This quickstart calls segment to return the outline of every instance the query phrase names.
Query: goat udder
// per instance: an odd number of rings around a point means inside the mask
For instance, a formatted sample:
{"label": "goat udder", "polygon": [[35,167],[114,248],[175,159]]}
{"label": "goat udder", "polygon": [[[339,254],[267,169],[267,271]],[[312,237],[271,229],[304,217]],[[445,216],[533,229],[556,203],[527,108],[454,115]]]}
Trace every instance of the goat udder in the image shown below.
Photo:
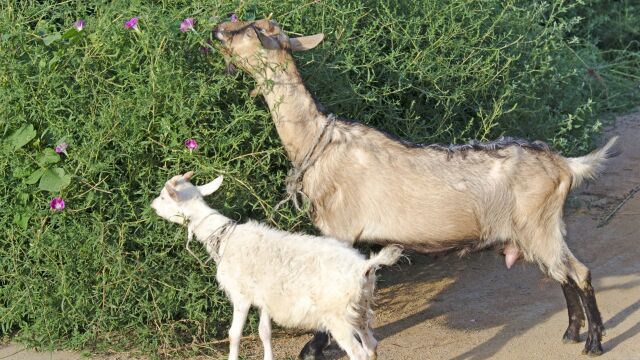
{"label": "goat udder", "polygon": [[520,256],[520,253],[517,247],[514,246],[509,244],[504,248],[503,252],[505,256],[505,263],[507,268],[510,269]]}

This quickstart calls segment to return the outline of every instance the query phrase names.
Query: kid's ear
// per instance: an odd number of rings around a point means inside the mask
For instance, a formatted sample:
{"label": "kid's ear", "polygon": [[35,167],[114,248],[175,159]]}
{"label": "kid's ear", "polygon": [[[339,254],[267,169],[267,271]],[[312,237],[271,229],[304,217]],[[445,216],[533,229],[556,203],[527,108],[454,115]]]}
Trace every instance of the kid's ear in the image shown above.
{"label": "kid's ear", "polygon": [[218,177],[212,181],[204,185],[200,186],[198,186],[198,189],[202,195],[202,196],[206,196],[211,194],[215,192],[221,185],[223,180],[223,176]]}
{"label": "kid's ear", "polygon": [[167,183],[165,187],[167,191],[167,192],[169,195],[174,201],[178,201],[178,195],[175,189],[172,185],[168,184]]}

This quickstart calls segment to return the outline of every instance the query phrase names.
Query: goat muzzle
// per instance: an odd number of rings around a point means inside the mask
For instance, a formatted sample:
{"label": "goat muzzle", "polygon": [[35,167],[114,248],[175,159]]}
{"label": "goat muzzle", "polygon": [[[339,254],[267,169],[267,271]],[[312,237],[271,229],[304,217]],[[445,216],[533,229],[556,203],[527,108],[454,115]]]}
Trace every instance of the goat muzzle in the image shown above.
{"label": "goat muzzle", "polygon": [[228,60],[224,60],[226,61],[225,68],[225,70],[227,74],[232,75],[236,73],[237,69],[235,65],[229,61]]}

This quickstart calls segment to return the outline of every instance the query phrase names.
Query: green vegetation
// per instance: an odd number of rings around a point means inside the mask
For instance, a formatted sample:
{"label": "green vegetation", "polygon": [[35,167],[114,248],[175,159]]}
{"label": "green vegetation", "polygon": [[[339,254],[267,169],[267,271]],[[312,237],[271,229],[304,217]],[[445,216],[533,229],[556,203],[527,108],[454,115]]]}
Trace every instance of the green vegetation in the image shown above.
{"label": "green vegetation", "polygon": [[[507,135],[546,140],[567,155],[588,152],[601,129],[603,115],[628,109],[640,100],[640,49],[638,37],[640,5],[629,1],[593,0],[586,4],[555,0],[536,2],[522,0],[310,1],[303,5],[298,1],[229,2],[218,0],[61,1],[9,0],[0,3],[0,229],[0,333],[36,346],[105,349],[137,348],[152,354],[171,355],[223,336],[230,318],[230,306],[216,285],[213,265],[202,266],[184,250],[186,231],[157,218],[148,205],[169,177],[193,169],[202,182],[224,173],[227,182],[210,203],[235,220],[260,219],[286,229],[313,231],[307,218],[286,206],[275,212],[274,207],[283,197],[283,180],[289,165],[263,102],[249,97],[252,81],[246,75],[225,76],[222,58],[215,50],[201,51],[213,25],[234,10],[243,20],[272,14],[292,34],[326,33],[325,43],[313,51],[295,56],[308,86],[328,110],[418,142],[463,142],[473,138],[485,140]],[[180,21],[190,16],[196,19],[195,31],[179,32]],[[52,212],[49,203],[55,197],[64,198],[65,210]],[[122,25],[133,16],[139,17],[138,32]],[[190,152],[183,144],[189,137],[197,140],[200,147]],[[64,155],[51,150],[62,142],[69,144]],[[81,31],[71,29],[78,18],[87,22]],[[202,260],[205,251],[194,245]]]}

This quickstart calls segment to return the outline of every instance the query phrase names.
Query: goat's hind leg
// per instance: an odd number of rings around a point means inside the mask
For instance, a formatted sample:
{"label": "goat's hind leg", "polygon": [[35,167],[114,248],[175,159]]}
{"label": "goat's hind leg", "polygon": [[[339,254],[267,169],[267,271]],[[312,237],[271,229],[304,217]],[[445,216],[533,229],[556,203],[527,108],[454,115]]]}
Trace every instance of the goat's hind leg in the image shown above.
{"label": "goat's hind leg", "polygon": [[603,354],[603,349],[601,344],[604,327],[599,309],[596,302],[595,293],[591,283],[591,275],[588,268],[571,255],[569,259],[570,266],[572,270],[569,274],[568,283],[576,289],[579,295],[585,311],[588,322],[588,331],[585,346],[583,353],[592,356],[597,356]]}
{"label": "goat's hind leg", "polygon": [[[582,353],[592,356],[597,356],[603,353],[601,342],[604,328],[591,282],[589,269],[579,261],[574,256],[563,241],[558,251],[562,256],[555,256],[556,251],[542,252],[550,256],[546,260],[543,253],[538,258],[547,268],[549,275],[563,284],[563,289],[567,302],[569,314],[569,326],[563,338],[579,341],[579,329],[584,318],[580,306],[584,309],[588,323],[588,329],[585,347]],[[577,295],[580,301],[576,300]]]}
{"label": "goat's hind leg", "polygon": [[590,282],[590,276],[588,268],[575,258],[564,241],[562,232],[559,227],[551,236],[541,237],[547,241],[534,241],[530,243],[538,245],[529,247],[530,254],[542,267],[548,275],[561,283],[566,298],[569,316],[569,325],[563,337],[564,341],[579,341],[579,331],[584,320],[583,309],[588,323],[588,330],[586,342],[583,354],[595,356],[603,353],[601,342],[603,326],[600,314],[597,306],[593,289]]}
{"label": "goat's hind leg", "polygon": [[363,347],[367,354],[369,360],[377,360],[377,341],[373,335],[371,328],[367,326],[365,329],[358,329],[357,332],[360,339]]}
{"label": "goat's hind leg", "polygon": [[346,323],[338,323],[331,327],[330,331],[335,340],[338,344],[347,354],[350,360],[368,360],[369,357],[362,343],[356,339],[356,329],[351,325]]}
{"label": "goat's hind leg", "polygon": [[575,343],[580,342],[580,329],[584,326],[585,316],[578,289],[571,282],[567,281],[561,284],[567,305],[569,321],[569,324],[563,336],[563,342],[568,343]]}
{"label": "goat's hind leg", "polygon": [[314,360],[323,358],[323,349],[327,347],[329,343],[329,333],[320,331],[314,333],[314,337],[310,341],[305,344],[298,357],[303,360]]}

